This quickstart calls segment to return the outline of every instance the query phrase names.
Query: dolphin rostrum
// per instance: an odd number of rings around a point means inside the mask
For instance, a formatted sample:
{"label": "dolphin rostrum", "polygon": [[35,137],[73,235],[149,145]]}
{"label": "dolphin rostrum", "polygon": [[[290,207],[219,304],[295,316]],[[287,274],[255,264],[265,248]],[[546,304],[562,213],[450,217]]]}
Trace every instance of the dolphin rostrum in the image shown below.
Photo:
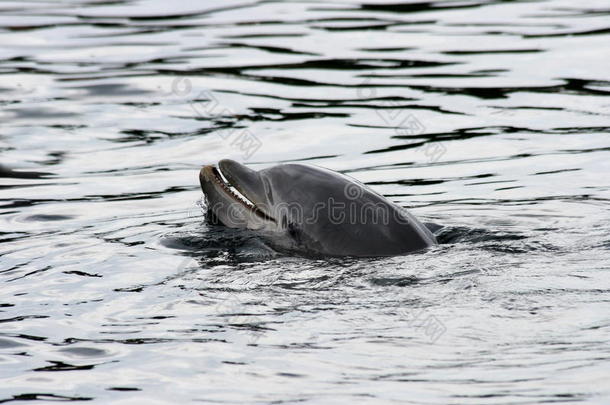
{"label": "dolphin rostrum", "polygon": [[199,175],[201,185],[211,217],[228,227],[256,230],[278,250],[296,252],[312,256],[348,256],[367,257],[400,255],[423,250],[437,244],[435,236],[420,222],[407,211],[353,178],[324,168],[301,164],[283,164],[256,171],[232,160],[223,159],[217,165],[207,165],[202,168]]}

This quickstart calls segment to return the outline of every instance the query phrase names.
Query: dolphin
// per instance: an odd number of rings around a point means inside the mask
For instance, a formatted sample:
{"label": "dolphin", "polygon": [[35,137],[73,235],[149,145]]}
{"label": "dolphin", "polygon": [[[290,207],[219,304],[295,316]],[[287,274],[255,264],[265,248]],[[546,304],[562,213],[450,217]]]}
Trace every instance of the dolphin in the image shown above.
{"label": "dolphin", "polygon": [[233,160],[223,159],[216,165],[206,165],[200,170],[199,178],[210,218],[229,228],[244,228],[258,232],[275,250],[300,253],[305,256],[322,257],[354,256],[361,257],[394,256],[422,251],[437,244],[434,234],[423,224],[407,211],[352,177],[320,167],[302,164],[281,164],[258,171],[253,170]]}

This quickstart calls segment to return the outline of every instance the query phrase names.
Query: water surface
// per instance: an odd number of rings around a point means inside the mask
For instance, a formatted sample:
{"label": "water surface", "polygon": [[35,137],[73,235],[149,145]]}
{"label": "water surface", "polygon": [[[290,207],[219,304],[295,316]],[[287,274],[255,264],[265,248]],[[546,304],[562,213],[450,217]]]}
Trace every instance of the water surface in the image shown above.
{"label": "water surface", "polygon": [[[606,1],[431,1],[427,2],[279,1],[4,1],[0,9],[0,402],[86,400],[102,403],[364,403],[463,404],[606,403],[609,399],[610,286],[609,281],[610,69],[608,54],[610,10]],[[422,254],[382,259],[315,260],[266,253],[251,236],[206,225],[197,178],[199,166],[229,157],[259,169],[283,162],[304,162],[324,166],[356,177],[424,220],[443,224],[439,247]]]}

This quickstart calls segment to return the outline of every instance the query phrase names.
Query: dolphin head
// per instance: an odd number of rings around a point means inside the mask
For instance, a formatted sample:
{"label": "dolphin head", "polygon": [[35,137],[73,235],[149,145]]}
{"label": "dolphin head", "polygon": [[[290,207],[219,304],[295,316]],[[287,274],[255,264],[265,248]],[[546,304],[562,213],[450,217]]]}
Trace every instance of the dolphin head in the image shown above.
{"label": "dolphin head", "polygon": [[268,213],[268,203],[265,193],[263,177],[257,172],[229,159],[219,161],[218,166],[212,165],[205,166],[200,170],[199,178],[202,190],[207,200],[209,211],[223,224],[228,227],[235,228],[262,229],[276,229],[277,222]]}
{"label": "dolphin head", "polygon": [[284,164],[257,171],[231,160],[220,160],[217,166],[204,166],[200,173],[200,182],[210,210],[221,223],[228,227],[253,229],[270,238],[275,247],[323,256],[388,256],[408,253],[424,249],[435,244],[435,238],[425,226],[405,210],[351,177],[323,168],[300,164]]}

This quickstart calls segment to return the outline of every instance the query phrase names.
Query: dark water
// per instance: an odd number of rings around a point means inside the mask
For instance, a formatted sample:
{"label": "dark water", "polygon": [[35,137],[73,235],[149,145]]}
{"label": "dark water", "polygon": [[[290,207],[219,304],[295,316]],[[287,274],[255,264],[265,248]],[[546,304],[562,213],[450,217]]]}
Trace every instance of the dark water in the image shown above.
{"label": "dark water", "polygon": [[[0,5],[0,400],[89,400],[104,403],[366,403],[459,404],[608,403],[610,399],[610,232],[608,203],[610,183],[610,10],[608,1],[549,1],[311,2],[251,1],[196,2],[160,1],[4,1]],[[426,220],[443,224],[439,247],[423,254],[385,259],[318,261],[265,253],[249,235],[206,226],[199,201],[198,168],[226,156],[261,168],[280,162],[306,161],[350,174]]]}

